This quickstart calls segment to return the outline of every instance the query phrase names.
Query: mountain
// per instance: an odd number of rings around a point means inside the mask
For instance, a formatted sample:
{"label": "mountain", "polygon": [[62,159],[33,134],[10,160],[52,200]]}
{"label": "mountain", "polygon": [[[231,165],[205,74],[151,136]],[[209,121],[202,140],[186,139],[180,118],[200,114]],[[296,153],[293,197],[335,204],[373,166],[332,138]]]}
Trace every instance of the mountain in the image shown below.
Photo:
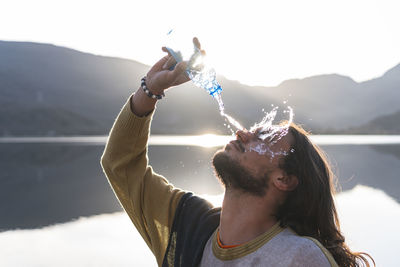
{"label": "mountain", "polygon": [[[135,61],[118,58],[99,56],[48,44],[0,41],[0,135],[58,135],[107,134],[117,114],[129,95],[138,88],[141,79],[150,67]],[[368,133],[375,119],[398,112],[400,108],[397,100],[400,99],[400,64],[385,73],[382,77],[359,83],[348,77],[335,74],[322,75],[301,79],[288,80],[275,87],[248,86],[219,76],[217,77],[223,88],[223,98],[227,112],[248,127],[263,118],[262,108],[269,112],[272,104],[285,108],[283,101],[288,99],[288,104],[294,108],[296,121],[315,133],[322,132],[344,132],[351,129]],[[166,98],[159,101],[153,123],[152,133],[175,134],[191,134],[211,132],[222,134],[228,133],[223,120],[219,114],[216,102],[201,89],[196,87],[191,82],[166,91]],[[378,127],[391,129],[389,123]],[[393,115],[398,125],[399,120],[397,115]],[[282,112],[280,118],[286,118]]]}
{"label": "mountain", "polygon": [[137,62],[122,59],[97,56],[47,44],[8,42],[0,42],[0,103],[2,110],[0,117],[0,132],[12,135],[75,134],[102,134],[106,133],[119,109],[121,104],[130,93],[146,70],[146,66]]}
{"label": "mountain", "polygon": [[301,79],[289,80],[282,83],[279,86],[265,90],[262,88],[257,89],[266,97],[278,100],[287,97],[290,93],[289,101],[295,110],[301,111],[297,119],[310,127],[319,131],[326,131],[326,129],[343,130],[350,127],[354,127],[363,125],[375,118],[396,112],[400,109],[398,101],[400,98],[400,65],[397,65],[381,77],[360,83],[355,82],[351,78],[335,74],[326,75],[322,75]]}
{"label": "mountain", "polygon": [[358,127],[350,128],[347,131],[349,134],[363,132],[367,132],[373,134],[399,134],[400,132],[400,110],[395,113],[378,117],[367,123]]}

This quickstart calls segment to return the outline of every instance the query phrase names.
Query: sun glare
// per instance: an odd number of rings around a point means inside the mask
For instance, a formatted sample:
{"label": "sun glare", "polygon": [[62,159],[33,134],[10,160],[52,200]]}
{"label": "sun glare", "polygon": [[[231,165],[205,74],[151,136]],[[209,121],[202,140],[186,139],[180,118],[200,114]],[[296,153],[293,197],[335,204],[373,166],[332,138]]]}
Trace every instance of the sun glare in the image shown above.
{"label": "sun glare", "polygon": [[216,147],[225,145],[227,142],[227,137],[225,136],[219,136],[212,134],[203,134],[205,135],[196,136],[197,142],[198,145],[204,147]]}
{"label": "sun glare", "polygon": [[152,135],[149,141],[149,145],[164,145],[187,146],[199,146],[208,148],[213,147],[221,147],[225,145],[228,141],[232,139],[232,136],[223,136],[211,134],[206,134],[202,135]]}

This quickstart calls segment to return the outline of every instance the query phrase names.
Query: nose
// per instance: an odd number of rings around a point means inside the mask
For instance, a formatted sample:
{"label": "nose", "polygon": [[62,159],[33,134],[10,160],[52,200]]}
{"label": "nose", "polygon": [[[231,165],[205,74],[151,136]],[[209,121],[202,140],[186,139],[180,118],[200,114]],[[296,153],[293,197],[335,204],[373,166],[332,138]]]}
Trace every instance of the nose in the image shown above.
{"label": "nose", "polygon": [[236,135],[237,139],[239,139],[242,143],[246,143],[250,141],[253,137],[254,134],[245,129],[244,130],[240,130],[236,131]]}

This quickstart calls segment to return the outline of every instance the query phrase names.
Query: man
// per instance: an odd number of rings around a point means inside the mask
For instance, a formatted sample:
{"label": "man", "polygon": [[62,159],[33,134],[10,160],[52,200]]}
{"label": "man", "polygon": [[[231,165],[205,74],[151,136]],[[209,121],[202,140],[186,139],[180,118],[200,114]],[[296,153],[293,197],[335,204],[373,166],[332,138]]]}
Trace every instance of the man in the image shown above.
{"label": "man", "polygon": [[[311,143],[303,129],[293,124],[289,129],[289,133],[275,143],[261,140],[259,131],[237,131],[236,138],[215,154],[213,161],[216,174],[224,186],[225,191],[222,208],[215,208],[208,202],[190,193],[174,187],[163,177],[153,172],[147,161],[147,144],[151,120],[157,100],[162,98],[166,89],[188,81],[185,71],[186,63],[182,62],[171,68],[175,63],[173,58],[168,55],[155,64],[142,81],[142,85],[123,107],[112,128],[101,162],[109,182],[121,204],[155,256],[159,266],[358,266],[360,260],[368,264],[362,253],[353,253],[347,247],[341,234],[333,199],[332,176],[328,164],[318,147]],[[269,153],[260,153],[251,149],[261,144],[269,147]]]}

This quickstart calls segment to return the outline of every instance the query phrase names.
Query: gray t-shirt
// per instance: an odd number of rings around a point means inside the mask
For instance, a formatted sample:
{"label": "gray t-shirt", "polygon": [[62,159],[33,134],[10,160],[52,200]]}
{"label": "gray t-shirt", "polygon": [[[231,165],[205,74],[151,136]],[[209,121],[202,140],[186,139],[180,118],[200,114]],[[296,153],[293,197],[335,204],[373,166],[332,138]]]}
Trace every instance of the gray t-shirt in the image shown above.
{"label": "gray t-shirt", "polygon": [[233,248],[221,248],[218,244],[216,234],[217,231],[211,236],[206,245],[203,254],[200,266],[205,267],[214,266],[212,267],[233,266],[259,266],[284,267],[288,266],[327,267],[337,266],[332,256],[317,240],[310,238],[298,236],[295,232],[288,228],[284,229],[276,225],[266,233],[247,243]]}

